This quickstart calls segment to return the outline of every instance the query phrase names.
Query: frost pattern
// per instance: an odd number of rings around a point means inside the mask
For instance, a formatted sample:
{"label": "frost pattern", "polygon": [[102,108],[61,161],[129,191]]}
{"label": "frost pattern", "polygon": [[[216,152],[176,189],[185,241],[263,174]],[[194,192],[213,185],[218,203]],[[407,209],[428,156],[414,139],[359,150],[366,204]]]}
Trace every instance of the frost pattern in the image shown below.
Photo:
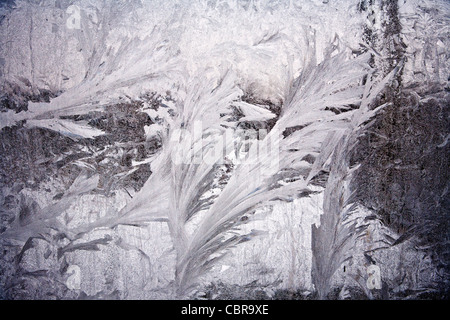
{"label": "frost pattern", "polygon": [[[3,93],[13,101],[20,92],[33,98],[25,105],[20,101],[0,114],[0,129],[5,130],[22,125],[28,129],[39,128],[52,131],[78,142],[94,141],[108,133],[82,118],[107,111],[120,102],[132,104],[152,120],[145,128],[146,138],[162,144],[152,155],[119,174],[118,179],[134,174],[141,163],[150,164],[151,175],[139,191],[133,193],[123,206],[110,207],[104,215],[73,225],[60,219],[78,197],[98,190],[100,179],[87,159],[72,161],[84,171],[58,201],[41,208],[28,198],[22,199],[20,215],[0,237],[4,240],[19,240],[23,244],[21,256],[32,247],[32,239],[57,231],[68,237],[69,243],[58,251],[59,259],[74,251],[96,251],[113,243],[124,250],[141,252],[139,248],[107,236],[78,244],[86,235],[123,226],[142,227],[154,223],[166,223],[175,254],[174,282],[177,293],[182,296],[191,293],[212,268],[219,265],[237,246],[264,235],[265,231],[244,228],[263,216],[261,212],[277,202],[289,202],[318,193],[324,195],[323,212],[312,233],[313,279],[319,298],[326,298],[333,286],[333,278],[340,267],[359,253],[357,245],[364,232],[376,224],[367,222],[368,211],[357,202],[351,186],[359,164],[351,163],[350,154],[383,109],[394,106],[403,80],[412,82],[418,79],[414,72],[418,71],[428,85],[440,83],[448,67],[445,59],[447,38],[446,17],[431,13],[429,1],[421,7],[413,1],[401,7],[385,1],[271,1],[149,2],[134,0],[120,2],[80,0],[73,3],[81,9],[80,28],[65,28],[65,7],[61,1],[42,1],[38,4],[19,0],[2,21],[2,39],[0,67]],[[386,24],[390,16],[403,21],[404,31],[396,30],[397,23]],[[242,128],[264,130],[253,136],[242,135]],[[259,152],[263,146],[275,146],[278,154]],[[52,43],[61,51],[51,52],[39,43]],[[446,4],[436,1],[436,11],[448,12]],[[447,146],[448,134],[443,134],[439,149]],[[49,17],[53,22],[51,29],[42,22]],[[396,245],[406,240],[406,235],[392,242]],[[54,92],[56,96],[45,97],[47,91]],[[423,48],[415,43],[425,40]],[[409,25],[409,17],[418,23]],[[144,261],[151,259],[143,252]]]}

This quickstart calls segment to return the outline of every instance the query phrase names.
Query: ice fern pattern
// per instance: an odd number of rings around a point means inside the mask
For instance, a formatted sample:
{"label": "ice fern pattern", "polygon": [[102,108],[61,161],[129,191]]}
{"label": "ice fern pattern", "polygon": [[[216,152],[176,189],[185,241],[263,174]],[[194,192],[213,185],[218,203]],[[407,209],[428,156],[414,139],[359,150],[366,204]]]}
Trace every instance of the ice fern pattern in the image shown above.
{"label": "ice fern pattern", "polygon": [[[4,168],[10,160],[33,168],[54,167],[55,177],[46,178],[44,173],[21,177],[23,185],[1,181],[1,205],[12,206],[15,190],[21,195],[16,205],[0,236],[2,243],[20,246],[16,259],[18,265],[37,240],[43,240],[49,245],[63,239],[56,255],[62,274],[77,267],[67,265],[72,253],[114,247],[137,253],[153,271],[156,258],[119,236],[113,239],[108,232],[118,235],[123,226],[143,230],[150,225],[164,224],[172,249],[159,256],[175,256],[170,288],[177,297],[192,297],[214,268],[218,267],[240,248],[271,232],[254,227],[257,221],[270,221],[272,206],[320,194],[324,196],[318,223],[297,226],[294,213],[291,228],[312,228],[310,243],[313,288],[318,299],[327,299],[333,291],[339,270],[363,254],[371,264],[376,262],[365,253],[377,250],[387,243],[393,247],[406,242],[409,230],[393,235],[392,226],[378,227],[387,214],[365,204],[360,191],[361,169],[367,170],[367,162],[362,155],[355,156],[368,133],[378,132],[378,138],[389,140],[377,125],[394,110],[400,113],[410,101],[418,101],[415,105],[446,101],[447,41],[448,3],[426,1],[423,6],[412,0],[400,2],[379,0],[373,1],[191,1],[73,1],[81,15],[79,28],[67,28],[65,1],[17,1],[13,6],[1,6],[0,72],[2,95],[0,129],[6,143],[2,144],[2,178],[9,175]],[[38,152],[23,152],[19,158],[11,146],[14,139],[33,145],[33,135],[44,134],[69,147],[59,150],[46,146]],[[95,207],[90,209],[88,219],[70,216],[80,205],[77,201],[86,195],[109,202],[106,213]],[[31,196],[40,183],[53,180],[64,186],[64,191],[41,200]],[[369,298],[373,297],[353,267],[344,280],[356,281]],[[447,150],[448,132],[442,132],[437,149]],[[62,49],[51,52],[39,43],[50,43]],[[361,238],[370,243],[368,252],[362,249]],[[134,180],[137,175],[141,183],[126,184],[127,179]],[[383,232],[383,239],[377,242],[372,237]],[[42,22],[52,16],[52,25]],[[367,149],[376,149],[369,139]],[[293,262],[290,284],[295,271]],[[37,271],[36,277],[48,273]],[[39,183],[31,183],[39,175]]]}

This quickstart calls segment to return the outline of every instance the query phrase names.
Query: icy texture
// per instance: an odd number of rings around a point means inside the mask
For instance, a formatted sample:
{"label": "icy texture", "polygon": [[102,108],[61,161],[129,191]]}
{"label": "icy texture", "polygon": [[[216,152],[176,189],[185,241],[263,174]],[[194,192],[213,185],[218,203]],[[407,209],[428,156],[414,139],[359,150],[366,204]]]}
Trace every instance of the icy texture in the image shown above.
{"label": "icy texture", "polygon": [[60,229],[64,230],[64,227],[60,226],[60,225],[56,218],[69,208],[72,202],[76,200],[80,196],[93,190],[97,187],[98,181],[98,175],[91,176],[93,177],[80,176],[76,179],[61,199],[56,204],[48,206],[42,209],[34,207],[30,204],[25,202],[22,206],[18,218],[7,231],[1,234],[1,238],[10,238],[25,241],[31,237],[36,237],[50,228]]}
{"label": "icy texture", "polygon": [[[368,261],[372,264],[372,250],[379,253],[385,279],[395,278],[386,265],[402,265],[402,257],[388,262],[390,252],[396,257],[407,251],[407,261],[419,262],[421,253],[414,248],[414,238],[409,232],[394,234],[391,226],[383,224],[383,214],[365,206],[369,202],[357,177],[366,162],[354,150],[364,150],[359,141],[385,113],[402,108],[402,90],[410,86],[422,87],[410,95],[422,104],[437,98],[443,106],[448,72],[448,4],[443,1],[336,1],[91,1],[17,1],[12,8],[3,7],[1,24],[0,73],[3,100],[0,127],[5,138],[29,140],[27,132],[51,132],[71,145],[59,154],[44,148],[45,159],[38,159],[33,165],[57,162],[58,174],[53,180],[65,185],[64,192],[45,199],[39,193],[5,181],[1,199],[7,207],[17,189],[21,196],[17,211],[8,211],[14,217],[0,237],[6,243],[20,244],[17,279],[47,277],[66,286],[80,298],[167,298],[192,296],[194,289],[219,281],[232,285],[259,281],[270,298],[278,288],[315,291],[318,298],[328,298],[335,287],[342,288],[340,298],[347,297],[346,287],[352,278],[368,298],[375,297],[365,281]],[[138,175],[143,181],[130,189],[123,181]],[[447,150],[448,132],[443,132],[437,148]],[[427,264],[424,279],[434,276]],[[30,259],[32,250],[45,259]],[[400,284],[392,290],[402,292]]]}

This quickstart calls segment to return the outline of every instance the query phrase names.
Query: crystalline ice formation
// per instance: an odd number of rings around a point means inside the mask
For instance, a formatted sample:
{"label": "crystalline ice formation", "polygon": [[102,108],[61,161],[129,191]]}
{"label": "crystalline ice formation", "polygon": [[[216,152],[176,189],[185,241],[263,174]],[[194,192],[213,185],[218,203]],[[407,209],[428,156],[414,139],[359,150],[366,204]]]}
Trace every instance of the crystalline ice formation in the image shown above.
{"label": "crystalline ice formation", "polygon": [[[193,298],[357,298],[384,299],[402,297],[443,298],[448,290],[448,86],[448,19],[450,7],[447,1],[386,0],[304,1],[189,1],[17,0],[0,4],[0,131],[1,245],[0,298],[46,298],[143,299],[184,297]],[[244,293],[236,297],[236,285]]]}

